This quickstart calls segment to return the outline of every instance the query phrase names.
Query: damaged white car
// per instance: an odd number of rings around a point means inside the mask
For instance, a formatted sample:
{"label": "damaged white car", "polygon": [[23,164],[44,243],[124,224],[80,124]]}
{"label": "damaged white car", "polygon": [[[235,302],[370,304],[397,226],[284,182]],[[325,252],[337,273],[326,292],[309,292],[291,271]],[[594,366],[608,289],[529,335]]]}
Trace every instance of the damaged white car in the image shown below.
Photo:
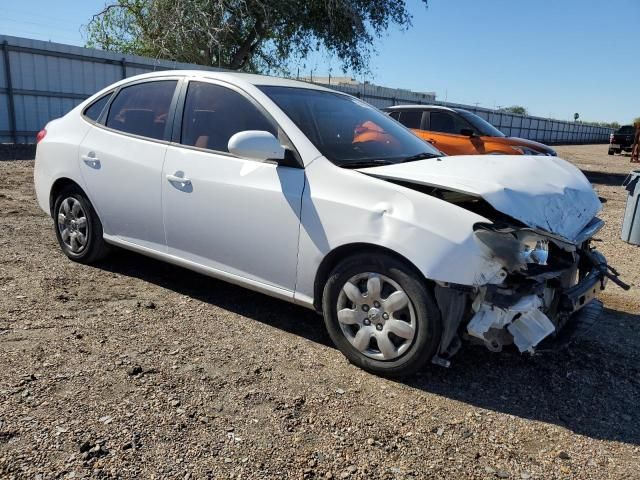
{"label": "damaged white car", "polygon": [[609,277],[619,281],[589,241],[604,223],[595,216],[602,206],[587,179],[574,166],[554,157],[465,156],[446,157],[379,110],[349,96],[311,85],[281,79],[232,73],[179,71],[148,74],[128,79],[106,88],[39,133],[34,183],[41,207],[53,217],[57,238],[65,255],[84,264],[102,259],[114,244],[321,311],[332,339],[349,360],[375,374],[407,375],[429,362],[446,364],[464,340],[478,341],[497,352],[510,343],[523,352],[532,352],[541,341],[583,316],[594,320],[602,306],[595,298]]}

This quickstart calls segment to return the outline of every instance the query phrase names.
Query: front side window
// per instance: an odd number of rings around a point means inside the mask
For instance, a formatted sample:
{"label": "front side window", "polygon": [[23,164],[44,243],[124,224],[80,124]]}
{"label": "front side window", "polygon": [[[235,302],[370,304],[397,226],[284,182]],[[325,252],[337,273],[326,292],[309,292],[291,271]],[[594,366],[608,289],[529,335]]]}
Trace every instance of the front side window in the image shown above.
{"label": "front side window", "polygon": [[259,86],[261,90],[280,107],[326,158],[339,166],[347,167],[369,162],[398,163],[421,156],[443,156],[435,149],[388,116],[367,104],[352,97],[328,91],[294,87],[270,86]]}
{"label": "front side window", "polygon": [[248,130],[267,131],[278,137],[278,128],[249,100],[239,93],[228,88],[218,85],[194,81],[189,83],[183,114],[181,144],[223,152],[228,152],[228,141],[236,133]]}
{"label": "front side window", "polygon": [[163,139],[170,107],[177,81],[173,80],[164,80],[137,84],[121,89],[111,104],[107,119],[106,126],[123,132],[155,139]]}
{"label": "front side window", "polygon": [[469,122],[480,134],[485,136],[500,137],[505,137],[504,133],[499,130],[486,120],[479,116],[471,112],[464,110],[457,110],[458,114],[463,118]]}
{"label": "front side window", "polygon": [[110,98],[112,93],[111,92],[101,97],[95,101],[84,110],[84,115],[88,118],[93,121],[97,121],[101,113],[108,102],[109,98]]}
{"label": "front side window", "polygon": [[422,110],[408,110],[406,111],[402,111],[400,115],[399,120],[402,124],[408,128],[413,129],[420,129],[422,121]]}
{"label": "front side window", "polygon": [[469,129],[473,128],[469,124],[450,112],[444,111],[432,111],[430,114],[430,131],[453,134],[461,134],[461,130],[465,129]]}

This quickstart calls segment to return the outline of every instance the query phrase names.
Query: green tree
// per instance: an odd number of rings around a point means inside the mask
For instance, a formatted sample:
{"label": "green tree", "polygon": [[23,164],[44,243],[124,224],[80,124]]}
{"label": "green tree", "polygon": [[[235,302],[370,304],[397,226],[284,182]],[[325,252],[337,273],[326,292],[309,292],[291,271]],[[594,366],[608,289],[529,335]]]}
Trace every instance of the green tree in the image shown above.
{"label": "green tree", "polygon": [[639,122],[640,124],[640,117],[636,117],[633,122],[634,125],[638,124]]}
{"label": "green tree", "polygon": [[518,105],[512,105],[514,106],[506,107],[502,108],[501,111],[514,114],[523,115],[528,115],[528,111],[525,107]]}
{"label": "green tree", "polygon": [[[301,61],[314,51],[324,51],[341,61],[343,69],[358,72],[366,71],[373,49],[372,44],[393,24],[405,30],[411,26],[412,17],[403,0],[130,0],[112,0],[86,24],[87,46],[107,50],[245,71],[264,72],[287,72],[287,65]],[[428,0],[419,0],[426,8]]]}

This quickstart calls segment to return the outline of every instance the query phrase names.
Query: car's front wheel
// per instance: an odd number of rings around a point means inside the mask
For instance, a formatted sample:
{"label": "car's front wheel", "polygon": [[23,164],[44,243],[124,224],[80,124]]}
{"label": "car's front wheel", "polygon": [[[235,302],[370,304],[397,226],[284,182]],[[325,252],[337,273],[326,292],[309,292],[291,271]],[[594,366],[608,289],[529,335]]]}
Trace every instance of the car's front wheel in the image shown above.
{"label": "car's front wheel", "polygon": [[438,307],[422,276],[406,263],[388,254],[369,254],[349,257],[336,266],[325,285],[323,297],[323,310],[326,327],[334,343],[353,364],[373,373],[388,376],[399,376],[411,374],[422,367],[436,354],[441,339],[441,321]]}
{"label": "car's front wheel", "polygon": [[68,258],[81,263],[90,264],[103,258],[109,253],[109,245],[104,241],[102,225],[92,205],[81,190],[73,186],[68,186],[60,191],[55,200],[53,212],[56,235],[61,248]]}

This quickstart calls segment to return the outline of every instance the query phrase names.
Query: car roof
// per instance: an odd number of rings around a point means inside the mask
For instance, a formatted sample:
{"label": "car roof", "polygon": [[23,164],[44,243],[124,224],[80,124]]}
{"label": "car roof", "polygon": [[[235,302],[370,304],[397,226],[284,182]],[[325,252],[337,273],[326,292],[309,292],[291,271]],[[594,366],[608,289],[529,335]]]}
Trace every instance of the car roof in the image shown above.
{"label": "car roof", "polygon": [[311,83],[283,78],[263,75],[252,74],[228,71],[204,70],[164,70],[155,72],[142,74],[124,79],[121,83],[168,76],[182,76],[192,78],[214,79],[226,81],[237,84],[243,83],[258,86],[281,86],[306,89],[327,91],[335,93],[341,93]]}
{"label": "car roof", "polygon": [[410,104],[406,105],[396,105],[388,107],[381,109],[385,111],[402,110],[438,110],[456,112],[460,111],[461,109],[454,108],[438,105],[431,105],[425,104],[421,105]]}

